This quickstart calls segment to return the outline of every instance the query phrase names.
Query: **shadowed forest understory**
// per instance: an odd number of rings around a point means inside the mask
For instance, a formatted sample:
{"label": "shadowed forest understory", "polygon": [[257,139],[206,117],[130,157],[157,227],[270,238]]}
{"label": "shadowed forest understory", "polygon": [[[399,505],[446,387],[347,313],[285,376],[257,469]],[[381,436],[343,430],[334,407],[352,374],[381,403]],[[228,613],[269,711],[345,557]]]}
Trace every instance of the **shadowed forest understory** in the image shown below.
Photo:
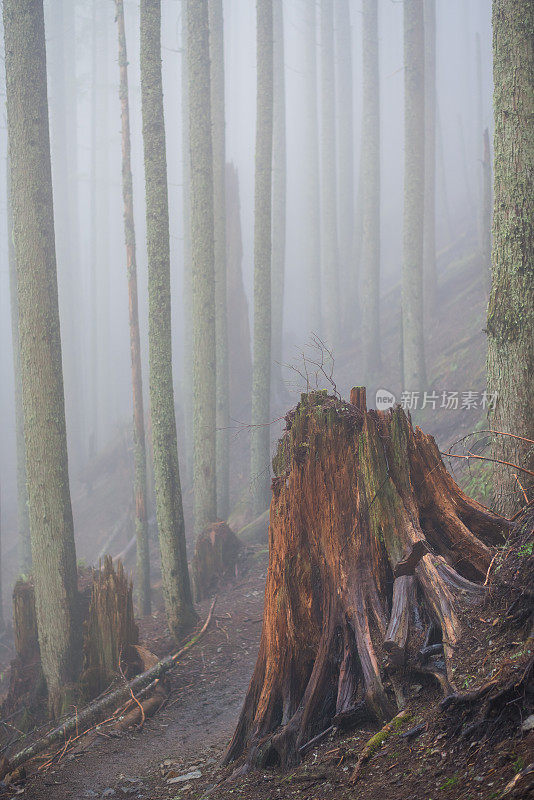
{"label": "shadowed forest understory", "polygon": [[2,425],[0,466],[0,797],[227,800],[234,798],[481,800],[530,797],[534,787],[534,418],[531,401],[534,369],[533,4],[514,0],[78,0],[2,0],[5,124],[0,132],[3,232],[0,236],[0,402]]}

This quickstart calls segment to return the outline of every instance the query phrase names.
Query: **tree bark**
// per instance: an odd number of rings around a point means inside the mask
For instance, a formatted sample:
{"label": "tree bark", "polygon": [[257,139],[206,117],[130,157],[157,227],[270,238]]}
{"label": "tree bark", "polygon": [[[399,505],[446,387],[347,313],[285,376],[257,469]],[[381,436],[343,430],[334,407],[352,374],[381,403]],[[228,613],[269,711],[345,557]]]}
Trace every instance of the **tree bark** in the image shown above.
{"label": "tree bark", "polygon": [[213,163],[214,246],[215,282],[216,377],[216,467],[217,517],[226,519],[229,512],[229,477],[230,473],[229,454],[230,417],[229,412],[229,371],[226,246],[226,201],[225,178],[226,172],[224,58],[224,25],[222,0],[209,0],[210,51],[211,67],[211,100]]}
{"label": "tree bark", "polygon": [[324,290],[324,330],[326,341],[331,348],[336,349],[339,343],[339,275],[337,226],[336,135],[334,47],[334,11],[333,0],[321,0],[321,156],[322,250],[322,274]]}
{"label": "tree bark", "polygon": [[407,652],[416,653],[423,643],[425,629],[430,621],[441,631],[446,664],[440,680],[453,684],[454,647],[461,634],[460,609],[484,597],[483,583],[492,553],[489,545],[500,542],[507,522],[464,495],[446,471],[433,438],[412,425],[400,406],[386,412],[366,411],[364,392],[353,391],[350,404],[318,392],[303,396],[297,408],[287,416],[287,427],[273,462],[274,473],[269,532],[269,557],[262,636],[258,658],[241,715],[226,757],[227,763],[245,754],[248,765],[295,764],[307,742],[344,716],[388,721],[402,703],[402,686],[416,666],[406,662]]}
{"label": "tree bark", "polygon": [[20,352],[19,321],[19,310],[18,305],[16,267],[13,237],[13,227],[10,174],[10,165],[8,160],[6,172],[7,176],[7,218],[9,283],[10,289],[11,323],[13,358],[15,419],[17,488],[17,520],[18,534],[19,568],[21,574],[28,575],[31,571],[31,549],[26,468],[26,450],[24,436]]}
{"label": "tree bark", "polygon": [[[534,261],[534,205],[532,127],[534,109],[532,33],[534,29],[534,7],[519,0],[493,0],[494,103],[495,123],[494,146],[494,204],[492,270],[492,285],[487,317],[488,351],[487,371],[489,390],[497,393],[497,402],[491,417],[491,427],[534,439],[534,417],[532,413],[532,377],[534,373],[534,283],[532,279],[532,265]],[[498,509],[504,513],[514,512],[521,504],[521,491],[510,469],[499,465],[495,470],[495,500]],[[515,463],[534,471],[534,450],[531,445],[511,437],[499,436],[495,438],[495,457]],[[531,481],[525,487],[529,494],[532,489]]]}
{"label": "tree bark", "polygon": [[381,359],[380,346],[380,145],[379,53],[378,46],[378,11],[377,0],[364,0],[362,23],[363,50],[362,145],[360,177],[362,210],[361,259],[361,344],[363,353],[364,373],[369,378],[374,375],[379,368]]}
{"label": "tree bark", "polygon": [[138,607],[143,617],[151,613],[150,565],[147,510],[146,452],[145,435],[138,302],[136,248],[133,203],[133,196],[128,88],[128,67],[123,0],[116,0],[116,15],[118,27],[118,39],[120,82],[119,94],[121,106],[122,162],[122,180],[128,290],[133,413],[134,473],[135,523],[137,546],[136,591]]}
{"label": "tree bark", "polygon": [[172,635],[178,640],[196,620],[196,613],[193,606],[187,565],[185,535],[178,457],[172,369],[170,273],[168,198],[161,65],[161,0],[142,0],[140,10],[140,47],[143,138],[144,146],[149,297],[149,333],[150,403],[157,519],[160,543],[163,591],[168,624]]}
{"label": "tree bark", "polygon": [[486,127],[483,136],[483,147],[482,170],[483,179],[482,198],[481,221],[481,250],[483,283],[485,288],[487,298],[489,298],[491,283],[491,239],[492,217],[492,172],[490,146],[489,133]]}
{"label": "tree bark", "polygon": [[215,293],[213,163],[211,125],[210,70],[208,0],[188,0],[187,7],[188,41],[187,47],[188,63],[189,136],[190,148],[190,193],[193,311],[194,481],[194,524],[196,536],[217,517],[216,460],[216,340]]}
{"label": "tree bark", "polygon": [[45,32],[42,0],[6,0],[3,5],[9,152],[11,175],[13,222],[18,298],[23,411],[33,569],[38,627],[43,669],[47,681],[50,713],[61,714],[64,700],[79,671],[81,648],[74,535],[69,483],[57,283],[46,73]]}
{"label": "tree bark", "polygon": [[273,114],[273,7],[272,0],[257,0],[257,102],[255,172],[254,249],[254,326],[251,445],[251,477],[253,488],[253,510],[257,516],[268,506],[270,478],[270,387],[271,365],[271,233]]}
{"label": "tree bark", "polygon": [[184,330],[184,405],[186,457],[188,485],[192,485],[194,468],[193,397],[193,313],[192,308],[193,300],[191,250],[190,181],[189,112],[189,97],[187,23],[187,0],[181,0],[182,7],[181,42],[181,84],[182,166],[182,202],[184,295],[183,300]]}
{"label": "tree bark", "polygon": [[423,0],[406,0],[404,4],[405,113],[405,143],[404,202],[402,299],[403,356],[404,388],[409,391],[422,391],[426,385],[423,306],[423,247],[425,140],[424,37]]}

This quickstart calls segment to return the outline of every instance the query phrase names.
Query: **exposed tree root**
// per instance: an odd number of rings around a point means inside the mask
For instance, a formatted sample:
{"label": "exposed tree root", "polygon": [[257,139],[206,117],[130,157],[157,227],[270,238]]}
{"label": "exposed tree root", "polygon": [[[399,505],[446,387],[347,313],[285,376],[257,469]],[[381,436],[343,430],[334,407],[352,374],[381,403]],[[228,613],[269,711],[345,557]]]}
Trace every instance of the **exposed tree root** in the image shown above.
{"label": "exposed tree root", "polygon": [[370,760],[374,754],[382,745],[391,734],[402,726],[403,722],[410,718],[410,712],[404,710],[399,713],[390,721],[383,726],[381,730],[368,740],[361,753],[355,766],[350,779],[351,783],[355,783],[358,779],[362,769],[366,762]]}
{"label": "exposed tree root", "polygon": [[[454,689],[452,662],[461,631],[460,608],[478,603],[487,591],[482,585],[493,555],[492,545],[501,542],[510,523],[464,495],[445,469],[434,439],[413,426],[401,407],[385,412],[366,411],[364,390],[352,392],[350,404],[320,392],[304,395],[296,409],[286,416],[287,428],[273,463],[274,473],[269,532],[270,559],[267,578],[263,629],[258,659],[238,724],[226,755],[226,764],[245,754],[247,765],[297,764],[306,744],[334,724],[350,726],[365,718],[387,723],[404,704],[403,684],[413,667],[438,680],[445,694]],[[424,666],[416,662],[419,651],[439,643],[444,653],[425,653]],[[424,630],[430,626],[434,634],[425,641]]]}

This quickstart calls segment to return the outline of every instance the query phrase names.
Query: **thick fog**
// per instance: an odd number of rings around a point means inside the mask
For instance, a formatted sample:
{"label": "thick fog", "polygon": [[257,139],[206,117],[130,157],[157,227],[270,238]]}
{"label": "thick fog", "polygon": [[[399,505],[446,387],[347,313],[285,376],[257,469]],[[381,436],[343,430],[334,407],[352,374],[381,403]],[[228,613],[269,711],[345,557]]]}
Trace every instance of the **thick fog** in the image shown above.
{"label": "thick fog", "polygon": [[[128,303],[122,210],[119,78],[114,4],[109,0],[72,0],[72,4],[45,0],[51,143],[65,390],[71,476],[74,486],[90,460],[128,430],[132,415]],[[491,0],[437,0],[437,98],[438,114],[436,167],[437,251],[465,232],[475,230],[483,127],[492,127]],[[309,338],[310,330],[306,268],[303,255],[308,234],[303,219],[305,110],[303,106],[304,6],[315,0],[284,0],[287,143],[287,236],[284,311],[284,360],[291,361]],[[236,164],[239,178],[244,282],[252,313],[255,112],[256,100],[255,3],[251,0],[224,0],[227,161]],[[400,281],[402,258],[403,194],[403,1],[379,0],[381,207],[381,278],[383,291]],[[162,52],[170,214],[174,376],[177,404],[181,405],[184,363],[182,156],[182,80],[181,69],[182,7],[180,0],[162,0]],[[7,149],[4,111],[0,142],[0,467],[2,494],[2,536],[12,578],[16,566],[16,461],[7,225],[6,172]],[[147,392],[147,269],[139,59],[139,5],[137,0],[124,0],[129,64],[130,110],[143,374]],[[354,149],[354,199],[357,193],[361,130],[361,1],[351,0],[351,12]],[[320,71],[320,26],[317,12],[316,42],[317,64]]]}

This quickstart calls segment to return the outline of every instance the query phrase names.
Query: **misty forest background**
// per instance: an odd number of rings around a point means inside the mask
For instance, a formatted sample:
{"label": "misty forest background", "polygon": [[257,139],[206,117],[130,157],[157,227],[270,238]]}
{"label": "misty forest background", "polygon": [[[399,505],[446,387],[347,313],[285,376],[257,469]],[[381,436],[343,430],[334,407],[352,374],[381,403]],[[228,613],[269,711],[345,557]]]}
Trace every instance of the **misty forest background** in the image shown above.
{"label": "misty forest background", "polygon": [[[195,620],[186,573],[180,485],[188,548],[207,523],[233,516],[242,525],[262,517],[270,500],[270,452],[282,429],[286,412],[308,388],[325,388],[347,398],[351,385],[366,385],[371,408],[378,388],[393,393],[444,449],[470,431],[487,428],[486,357],[486,308],[490,291],[493,110],[492,12],[490,0],[381,0],[276,0],[257,4],[241,0],[190,4],[166,0],[156,2],[138,2],[102,0],[44,0],[53,199],[69,473],[77,559],[93,565],[107,552],[139,555],[135,583],[139,613],[150,610],[150,570],[159,562],[156,505],[168,626],[176,636]],[[2,568],[4,606],[17,575],[31,571],[17,360],[17,326],[6,124],[0,129],[0,433]],[[464,488],[483,502],[493,503],[490,464],[453,465]],[[508,477],[498,507],[506,512],[520,488]],[[170,264],[172,384],[168,360],[167,279]],[[160,29],[164,129],[158,106]],[[138,399],[132,429],[132,352]],[[130,326],[138,293],[139,337]],[[138,495],[145,478],[144,434],[146,438],[146,498]],[[131,143],[131,185],[125,156]],[[125,113],[129,117],[130,143],[125,135]],[[137,289],[131,284],[136,256]]]}

